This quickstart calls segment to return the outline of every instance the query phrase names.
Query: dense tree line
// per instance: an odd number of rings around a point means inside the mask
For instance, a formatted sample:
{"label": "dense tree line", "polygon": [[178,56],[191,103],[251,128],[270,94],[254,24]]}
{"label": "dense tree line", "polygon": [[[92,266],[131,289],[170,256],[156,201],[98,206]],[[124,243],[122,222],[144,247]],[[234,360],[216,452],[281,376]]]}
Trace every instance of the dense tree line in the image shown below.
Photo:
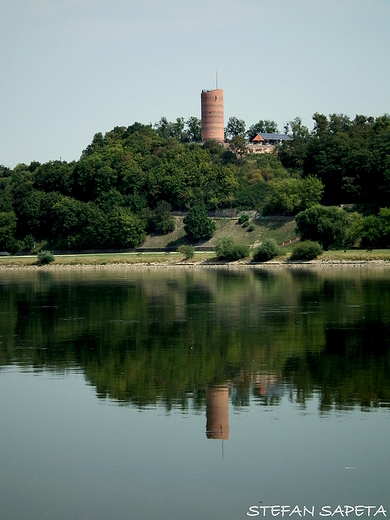
{"label": "dense tree line", "polygon": [[300,176],[314,175],[324,183],[324,200],[328,203],[334,204],[368,202],[376,202],[382,205],[390,205],[390,118],[388,114],[376,118],[357,115],[352,121],[348,116],[333,114],[328,117],[317,113],[313,115],[314,127],[311,133],[303,124],[301,119],[297,118],[286,126],[286,131],[293,137],[292,141],[287,142],[281,147],[279,155],[283,164],[291,173],[295,172]]}
{"label": "dense tree line", "polygon": [[172,209],[184,210],[197,204],[205,204],[208,209],[235,205],[235,195],[239,188],[237,166],[233,154],[219,146],[217,152],[212,146],[184,143],[172,136],[163,137],[161,125],[156,129],[136,123],[129,127],[117,127],[104,135],[97,133],[90,144],[83,152],[79,161],[69,163],[62,161],[53,161],[43,164],[34,162],[29,165],[20,164],[12,170],[5,168],[0,169],[0,250],[16,251],[33,240],[48,239],[54,248],[69,249],[134,247],[140,245],[145,238],[147,231],[154,230],[164,233],[172,230],[172,219],[165,215]]}
{"label": "dense tree line", "polygon": [[[263,130],[277,130],[276,123],[268,120],[260,121],[245,132],[245,122],[236,118],[229,118],[227,130],[231,138],[230,147],[226,148],[214,141],[200,142],[200,120],[194,117],[170,122],[164,117],[154,126],[135,123],[128,127],[116,127],[105,135],[97,132],[77,162],[51,161],[44,164],[34,161],[30,165],[19,164],[13,170],[0,165],[0,249],[15,252],[23,248],[31,249],[36,241],[48,241],[50,247],[63,249],[124,248],[140,246],[149,231],[164,233],[172,231],[174,224],[169,211],[197,208],[201,211],[227,207],[242,209],[255,209],[262,212],[294,215],[320,203],[331,204],[365,202],[376,203],[376,209],[390,205],[390,115],[374,118],[358,116],[353,120],[341,115],[324,116],[317,113],[313,116],[315,128],[310,133],[298,117],[284,128],[293,138],[269,154],[253,155],[246,153],[246,135]],[[387,231],[383,229],[384,215],[371,222],[355,222],[367,244],[387,244]]]}

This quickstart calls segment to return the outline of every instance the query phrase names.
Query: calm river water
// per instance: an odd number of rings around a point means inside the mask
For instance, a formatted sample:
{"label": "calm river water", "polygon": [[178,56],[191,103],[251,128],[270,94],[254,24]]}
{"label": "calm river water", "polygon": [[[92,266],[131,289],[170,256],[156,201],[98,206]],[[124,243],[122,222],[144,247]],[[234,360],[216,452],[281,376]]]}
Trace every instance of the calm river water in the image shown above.
{"label": "calm river water", "polygon": [[314,271],[296,270],[169,270],[0,272],[0,384],[1,406],[0,447],[0,519],[79,519],[238,520],[253,517],[282,518],[282,509],[263,506],[284,506],[284,517],[292,518],[353,517],[382,519],[390,514],[390,408],[390,270],[352,269]]}

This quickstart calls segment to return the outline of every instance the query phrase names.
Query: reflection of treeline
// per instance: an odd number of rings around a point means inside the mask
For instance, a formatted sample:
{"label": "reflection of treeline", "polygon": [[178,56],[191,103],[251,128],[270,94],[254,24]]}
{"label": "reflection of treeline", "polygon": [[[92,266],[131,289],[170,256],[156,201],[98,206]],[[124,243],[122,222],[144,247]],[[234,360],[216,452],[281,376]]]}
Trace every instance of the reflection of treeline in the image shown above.
{"label": "reflection of treeline", "polygon": [[339,409],[347,409],[357,404],[364,408],[384,406],[390,406],[390,357],[389,340],[390,324],[377,319],[365,319],[355,323],[353,328],[349,327],[341,328],[329,328],[326,332],[326,344],[323,351],[317,353],[307,352],[302,356],[291,357],[287,361],[283,372],[288,382],[291,382],[296,389],[297,401],[303,404],[312,397],[314,391],[318,391],[320,395],[320,410],[325,411],[335,407]]}
{"label": "reflection of treeline", "polygon": [[[282,374],[291,359],[303,360],[303,368],[307,354],[321,356],[323,348],[328,345],[329,324],[353,324],[364,316],[370,323],[379,312],[390,310],[389,289],[386,279],[378,275],[378,280],[357,276],[326,276],[298,271],[278,273],[260,270],[240,272],[221,271],[132,273],[101,279],[92,274],[73,274],[64,278],[51,273],[38,273],[20,280],[17,273],[0,286],[0,313],[4,317],[0,325],[0,364],[5,365],[10,363],[57,371],[80,369],[101,396],[142,406],[163,401],[169,409],[172,405],[186,407],[190,398],[196,403],[203,402],[205,385],[230,381],[234,385],[233,400],[236,405],[246,405],[255,374]],[[279,401],[276,394],[271,402]],[[303,388],[312,389],[311,383]],[[294,377],[287,370],[288,378]],[[377,296],[381,289],[381,301]]]}

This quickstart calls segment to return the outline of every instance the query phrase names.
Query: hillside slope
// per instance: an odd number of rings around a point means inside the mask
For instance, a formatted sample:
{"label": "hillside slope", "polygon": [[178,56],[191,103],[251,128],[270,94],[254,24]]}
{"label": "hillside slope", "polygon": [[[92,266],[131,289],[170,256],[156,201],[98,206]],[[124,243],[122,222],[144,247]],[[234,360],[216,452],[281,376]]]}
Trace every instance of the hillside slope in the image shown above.
{"label": "hillside slope", "polygon": [[[273,238],[279,244],[296,238],[295,221],[293,217],[270,217],[266,218],[251,219],[250,224],[254,225],[255,229],[251,231],[239,224],[237,219],[215,219],[217,227],[216,232],[210,240],[197,242],[195,246],[213,247],[219,238],[226,235],[233,236],[240,243],[251,246],[257,245],[266,239]],[[185,235],[183,217],[174,217],[176,225],[175,231],[166,235],[158,235],[154,234],[148,235],[145,241],[142,245],[142,248],[154,248],[177,247],[188,242]]]}

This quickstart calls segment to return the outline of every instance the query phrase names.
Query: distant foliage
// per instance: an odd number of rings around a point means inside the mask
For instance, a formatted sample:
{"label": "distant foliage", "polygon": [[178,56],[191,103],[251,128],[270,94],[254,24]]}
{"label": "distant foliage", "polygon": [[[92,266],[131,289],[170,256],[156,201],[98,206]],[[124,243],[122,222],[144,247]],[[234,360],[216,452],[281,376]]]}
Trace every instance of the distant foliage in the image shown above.
{"label": "distant foliage", "polygon": [[293,252],[290,258],[292,260],[312,260],[316,258],[323,253],[323,249],[321,245],[317,242],[308,241],[304,241],[296,244],[293,249]]}
{"label": "distant foliage", "polygon": [[249,256],[249,248],[242,244],[238,244],[232,236],[226,236],[221,238],[217,241],[215,249],[217,257],[220,259],[230,261],[236,261],[245,258]]}
{"label": "distant foliage", "polygon": [[39,265],[45,265],[51,263],[55,260],[55,258],[50,251],[40,251],[37,256]]}
{"label": "distant foliage", "polygon": [[271,239],[267,239],[256,249],[252,259],[256,262],[266,262],[274,258],[279,255],[281,251],[275,240]]}
{"label": "distant foliage", "polygon": [[193,258],[195,254],[195,250],[193,246],[189,245],[181,245],[180,247],[179,245],[178,252],[186,257],[184,258],[186,259],[191,259]]}

